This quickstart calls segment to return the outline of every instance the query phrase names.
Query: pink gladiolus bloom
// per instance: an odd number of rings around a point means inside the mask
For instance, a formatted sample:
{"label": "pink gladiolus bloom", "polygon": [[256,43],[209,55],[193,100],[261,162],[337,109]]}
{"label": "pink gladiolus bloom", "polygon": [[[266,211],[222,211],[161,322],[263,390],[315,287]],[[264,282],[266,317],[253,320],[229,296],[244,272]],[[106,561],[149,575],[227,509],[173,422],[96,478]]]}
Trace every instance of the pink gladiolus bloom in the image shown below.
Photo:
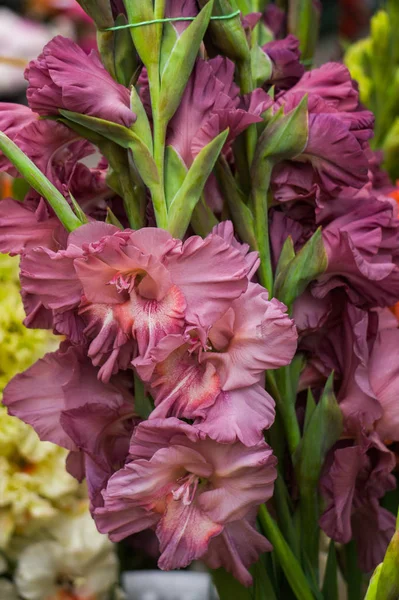
{"label": "pink gladiolus bloom", "polygon": [[66,324],[72,318],[71,328],[82,331],[82,341],[89,339],[89,355],[95,365],[102,365],[100,375],[105,381],[120,368],[126,368],[137,353],[144,358],[164,336],[171,334],[183,334],[188,327],[195,327],[205,332],[228,308],[233,300],[245,290],[248,284],[247,275],[251,268],[239,250],[215,233],[206,238],[192,237],[183,243],[162,230],[149,228],[134,232],[127,230],[122,232],[115,227],[101,223],[91,223],[80,228],[69,236],[67,248],[57,252],[44,248],[33,249],[24,256],[22,262],[22,285],[25,292],[34,296],[62,322],[62,332],[69,335]]}
{"label": "pink gladiolus bloom", "polygon": [[34,111],[41,115],[57,115],[60,109],[78,112],[110,121],[129,127],[134,123],[136,117],[130,109],[129,91],[123,86],[114,81],[104,67],[97,53],[93,51],[88,55],[73,41],[58,35],[44,47],[43,52],[38,58],[30,63],[25,73],[25,77],[29,83],[27,94],[29,105]]}
{"label": "pink gladiolus bloom", "polygon": [[[270,544],[252,527],[253,509],[272,496],[276,461],[266,443],[262,442],[249,449],[241,444],[223,445],[201,436],[194,427],[175,418],[148,421],[139,425],[132,436],[129,459],[124,468],[111,477],[104,493],[104,507],[94,510],[94,516],[100,531],[110,534],[111,540],[118,541],[127,536],[150,527],[156,528],[161,554],[158,564],[161,569],[183,568],[196,558],[208,559],[211,565],[222,565],[245,585],[251,585],[252,578],[246,569],[261,551],[271,550]],[[250,544],[245,548],[241,542],[246,538]]]}

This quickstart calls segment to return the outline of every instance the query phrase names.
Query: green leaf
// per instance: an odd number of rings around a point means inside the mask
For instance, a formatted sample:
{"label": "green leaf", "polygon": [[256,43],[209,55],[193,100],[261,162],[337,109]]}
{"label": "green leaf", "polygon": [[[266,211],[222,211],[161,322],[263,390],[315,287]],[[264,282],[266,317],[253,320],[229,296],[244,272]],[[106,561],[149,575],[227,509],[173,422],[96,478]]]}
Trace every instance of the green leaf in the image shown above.
{"label": "green leaf", "polygon": [[313,58],[314,53],[318,39],[318,36],[321,10],[313,0],[291,0],[289,4],[288,19],[288,25],[289,33],[293,34],[299,39],[300,43],[301,56],[302,60],[308,60]]}
{"label": "green leaf", "polygon": [[165,195],[168,207],[182,185],[187,174],[187,168],[183,161],[172,146],[167,146],[165,152]]}
{"label": "green leaf", "polygon": [[109,207],[107,207],[107,214],[105,222],[109,224],[111,224],[117,227],[122,230],[124,229],[124,228],[120,221]]}
{"label": "green leaf", "polygon": [[[275,522],[270,515],[265,505],[259,506],[259,517],[264,533],[273,546],[274,552],[277,557],[287,579],[298,600],[315,600],[301,566],[284,538]],[[233,594],[230,598],[236,598]]]}
{"label": "green leaf", "polygon": [[[355,541],[351,540],[348,544],[345,545],[345,577],[347,585],[347,590],[348,600],[363,600],[363,583],[364,577],[358,565],[358,555]],[[378,600],[383,600],[382,598],[378,598]]]}
{"label": "green leaf", "polygon": [[163,73],[171,53],[177,41],[178,37],[177,32],[175,28],[171,22],[167,22],[163,24],[163,32],[161,44],[160,61],[160,69],[161,77]]}
{"label": "green leaf", "polygon": [[224,568],[220,568],[212,571],[212,576],[214,584],[218,592],[219,600],[253,600],[249,589],[245,587],[240,583],[229,573]]}
{"label": "green leaf", "polygon": [[[160,37],[159,32],[163,25],[155,24],[151,24],[138,27],[133,27],[129,29],[135,47],[142,61],[151,74],[157,68],[158,64]],[[128,22],[132,24],[155,20],[152,0],[123,0],[127,11]]]}
{"label": "green leaf", "polygon": [[310,422],[312,416],[316,407],[316,403],[312,392],[310,388],[309,387],[307,394],[307,398],[305,414],[304,425],[304,433],[306,433],[306,431]]}
{"label": "green leaf", "polygon": [[[130,82],[139,64],[138,56],[134,47],[129,29],[114,30],[114,56],[115,72],[117,81],[126,87],[129,87]],[[127,24],[127,19],[125,15],[119,14],[115,22],[116,26]]]}
{"label": "green leaf", "polygon": [[271,78],[273,68],[271,60],[267,54],[260,48],[258,44],[255,44],[251,50],[251,61],[252,75],[254,87],[260,87],[267,81]]}
{"label": "green leaf", "polygon": [[292,237],[288,236],[285,241],[280,254],[276,269],[276,280],[278,280],[279,274],[285,270],[288,265],[295,257],[295,252]]}
{"label": "green leaf", "polygon": [[302,545],[305,556],[309,559],[310,564],[317,573],[318,567],[319,530],[318,525],[319,511],[318,486],[321,470],[326,454],[339,438],[342,431],[343,417],[333,391],[333,372],[326,383],[322,396],[308,420],[302,439],[294,454],[293,459],[300,497],[301,531],[303,532]]}
{"label": "green leaf", "polygon": [[326,252],[322,238],[320,227],[289,263],[279,272],[275,282],[274,290],[275,296],[290,307],[296,298],[300,296],[310,282],[322,274],[327,268],[328,261]]}
{"label": "green leaf", "polygon": [[228,135],[228,130],[225,130],[204,147],[196,157],[187,174],[182,185],[170,204],[168,220],[168,229],[174,237],[182,237],[186,231],[191,219],[192,213],[201,196],[203,189],[208,178],[222,149]]}
{"label": "green leaf", "polygon": [[92,18],[96,25],[98,29],[105,29],[114,25],[114,21],[111,7],[110,0],[77,0],[80,5],[87,14]]}
{"label": "green leaf", "polygon": [[379,582],[379,579],[382,567],[382,563],[380,563],[376,568],[373,573],[371,578],[369,584],[364,600],[379,600],[379,597],[377,595],[378,586]]}
{"label": "green leaf", "polygon": [[158,171],[151,153],[146,144],[130,129],[114,123],[101,119],[65,110],[59,110],[64,117],[97,133],[114,142],[124,148],[132,150],[134,162],[140,175],[144,182],[150,189],[160,183]]}
{"label": "green leaf", "polygon": [[[244,28],[242,24],[240,14],[235,17],[224,20],[211,20],[209,26],[210,37],[213,45],[218,49],[220,54],[226,56],[235,62],[246,62],[250,63],[250,51]],[[213,16],[228,15],[235,11],[232,4],[227,0],[214,0]],[[206,5],[209,0],[199,0],[199,5],[202,7]]]}
{"label": "green leaf", "polygon": [[73,209],[77,217],[78,217],[82,224],[87,224],[89,221],[86,215],[76,200],[73,196],[71,192],[69,192],[69,195]]}
{"label": "green leaf", "polygon": [[376,598],[380,598],[386,600],[397,600],[399,596],[399,530],[396,530],[392,538],[385,555],[379,575]]}
{"label": "green leaf", "polygon": [[201,11],[195,19],[177,40],[171,52],[162,74],[161,81],[161,87],[159,103],[159,114],[164,121],[168,122],[175,112],[179,104],[191,72],[212,13],[213,0],[211,0]]}
{"label": "green leaf", "polygon": [[140,379],[135,373],[134,377],[135,387],[134,385],[135,395],[135,410],[140,417],[147,419],[153,409],[153,406],[150,397],[146,395],[144,385]]}
{"label": "green leaf", "polygon": [[307,487],[316,488],[318,483],[319,478],[324,459],[328,451],[339,438],[342,431],[342,414],[333,390],[333,372],[327,381],[321,397],[309,420],[306,430],[294,456],[295,468],[300,488]]}
{"label": "green leaf", "polygon": [[138,93],[134,86],[133,86],[131,90],[131,98],[130,102],[132,111],[136,114],[137,118],[135,122],[132,126],[132,131],[142,140],[149,150],[152,155],[153,153],[153,142],[151,129],[147,115]]}
{"label": "green leaf", "polygon": [[304,96],[298,106],[287,114],[283,113],[282,109],[272,117],[259,139],[256,148],[253,162],[251,172],[254,187],[267,190],[270,181],[265,181],[264,171],[267,171],[264,166],[266,161],[273,165],[280,161],[290,159],[302,153],[306,146],[308,138],[308,125],[307,96]]}
{"label": "green leaf", "polygon": [[326,568],[324,578],[322,590],[324,600],[339,600],[338,581],[337,575],[338,573],[338,567],[336,555],[336,551],[335,544],[334,540],[330,540],[329,549]]}
{"label": "green leaf", "polygon": [[7,137],[5,133],[0,132],[0,149],[4,154],[16,168],[29,185],[48,201],[57,216],[68,232],[78,228],[82,223],[74,213],[67,201],[59,191],[45,176],[29,158],[22,152],[18,146]]}
{"label": "green leaf", "polygon": [[193,229],[196,234],[202,237],[206,237],[212,230],[216,226],[220,223],[208,205],[205,200],[204,195],[202,195],[199,201],[195,207],[192,216],[191,221],[191,225]]}
{"label": "green leaf", "polygon": [[226,200],[235,229],[242,240],[249,244],[253,249],[257,249],[257,244],[254,231],[254,219],[251,211],[245,201],[245,196],[236,182],[229,166],[224,157],[220,157],[216,164],[216,176],[223,192],[224,199]]}

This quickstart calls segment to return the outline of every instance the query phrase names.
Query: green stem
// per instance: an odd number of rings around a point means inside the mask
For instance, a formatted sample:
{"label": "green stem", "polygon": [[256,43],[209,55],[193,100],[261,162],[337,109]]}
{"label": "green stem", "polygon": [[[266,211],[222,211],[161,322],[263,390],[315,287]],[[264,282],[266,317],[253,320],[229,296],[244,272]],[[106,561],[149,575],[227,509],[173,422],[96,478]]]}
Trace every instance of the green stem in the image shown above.
{"label": "green stem", "polygon": [[[166,129],[167,125],[159,112],[160,88],[160,52],[163,27],[162,22],[156,25],[157,31],[157,36],[158,58],[157,64],[148,70],[153,120],[154,150],[154,159],[159,174],[160,184],[155,187],[151,190],[152,198],[156,220],[158,227],[166,229],[168,223],[166,197],[165,196],[165,183],[164,179],[165,175],[165,147]],[[154,13],[154,19],[163,19],[165,10],[165,0],[155,0]]]}
{"label": "green stem", "polygon": [[[253,84],[251,64],[250,59],[244,61],[240,61],[237,65],[238,76],[241,92],[244,94],[250,94],[253,90]],[[256,124],[251,124],[245,132],[245,138],[248,166],[250,170],[251,167],[257,142],[257,131]]]}
{"label": "green stem", "polygon": [[269,291],[269,295],[272,296],[273,286],[273,275],[271,263],[268,218],[267,193],[264,188],[259,188],[252,191],[253,203],[255,236],[257,240],[257,244],[261,262],[259,270],[259,276],[261,284]]}
{"label": "green stem", "polygon": [[167,209],[165,193],[165,148],[166,124],[160,116],[154,98],[153,105],[154,141],[154,160],[158,170],[160,180],[160,184],[152,190],[152,197],[156,219],[158,227],[166,229],[168,224]]}
{"label": "green stem", "polygon": [[48,201],[57,216],[69,233],[83,224],[73,211],[64,197],[59,191],[45,176],[29,158],[22,152],[18,146],[7,137],[5,133],[0,132],[0,149],[4,154],[16,168],[29,185]]}
{"label": "green stem", "polygon": [[271,371],[267,371],[266,376],[268,385],[276,402],[277,409],[283,422],[288,445],[291,455],[293,455],[301,439],[299,426],[295,410],[295,406],[287,394],[281,395],[276,383],[274,375]]}
{"label": "green stem", "polygon": [[252,191],[252,206],[254,221],[255,235],[261,262],[259,270],[259,276],[261,284],[268,289],[271,298],[273,290],[273,274],[271,262],[269,235],[268,212],[268,205],[267,194],[270,182],[271,173],[273,168],[271,162],[265,161],[261,182],[254,181]]}
{"label": "green stem", "polygon": [[298,600],[315,600],[309,584],[301,567],[294,554],[284,538],[276,523],[270,515],[265,505],[261,505],[258,514],[264,533],[273,545],[274,551],[289,583]]}

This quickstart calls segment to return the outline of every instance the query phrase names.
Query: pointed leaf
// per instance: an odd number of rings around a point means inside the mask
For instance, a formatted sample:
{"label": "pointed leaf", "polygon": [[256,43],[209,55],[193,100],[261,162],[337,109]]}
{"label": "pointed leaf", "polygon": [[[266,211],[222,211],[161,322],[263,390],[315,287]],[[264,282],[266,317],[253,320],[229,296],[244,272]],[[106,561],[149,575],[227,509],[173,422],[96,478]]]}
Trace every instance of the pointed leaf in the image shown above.
{"label": "pointed leaf", "polygon": [[297,600],[315,600],[305,575],[300,564],[297,560],[291,549],[281,533],[277,525],[269,513],[265,505],[259,506],[259,519],[261,523],[263,531],[266,536],[273,545],[274,552],[294,593],[295,593]]}
{"label": "pointed leaf", "polygon": [[284,243],[279,257],[277,266],[276,271],[276,281],[278,280],[279,274],[285,270],[288,265],[295,257],[295,252],[292,237],[288,236]]}
{"label": "pointed leaf", "polygon": [[187,168],[183,161],[172,146],[167,146],[165,152],[165,194],[168,207],[182,185],[187,173]]}
{"label": "pointed leaf", "polygon": [[339,438],[342,431],[342,414],[336,399],[333,389],[333,372],[327,381],[322,395],[310,419],[300,444],[298,447],[294,457],[295,466],[298,480],[301,490],[305,485],[316,489],[324,459],[328,451]]}
{"label": "pointed leaf", "polygon": [[[160,36],[159,33],[163,25],[157,24],[149,24],[136,27],[131,27],[129,31],[132,37],[134,45],[142,61],[151,74],[158,64]],[[128,18],[128,22],[132,24],[146,22],[154,20],[154,13],[152,0],[130,0],[124,2],[126,9]]]}
{"label": "pointed leaf", "polygon": [[109,224],[111,224],[117,227],[121,230],[125,229],[124,228],[120,221],[109,207],[107,207],[107,214],[105,222]]}
{"label": "pointed leaf", "polygon": [[149,121],[145,110],[138,93],[134,86],[133,86],[131,90],[131,107],[132,111],[136,114],[136,120],[131,129],[138,137],[142,140],[149,150],[152,155],[153,151],[153,142],[151,129]]}
{"label": "pointed leaf", "polygon": [[[244,28],[242,24],[240,14],[235,17],[224,20],[211,20],[209,28],[210,36],[212,43],[220,52],[220,53],[234,61],[250,63],[250,51]],[[230,15],[234,10],[232,4],[227,0],[214,0],[213,16]],[[199,5],[202,7],[206,5],[209,0],[199,0]]]}
{"label": "pointed leaf", "polygon": [[306,288],[308,284],[326,270],[328,262],[326,252],[322,238],[320,227],[301,249],[298,253],[279,273],[275,281],[274,292],[277,297],[288,306],[291,306],[294,301]]}
{"label": "pointed leaf", "polygon": [[174,237],[182,237],[186,231],[190,221],[192,213],[201,196],[202,191],[220,153],[227,138],[228,130],[225,130],[200,151],[190,168],[181,187],[170,204],[168,225],[168,229]]}
{"label": "pointed leaf", "polygon": [[260,87],[267,81],[271,78],[273,68],[271,60],[267,54],[260,48],[258,44],[254,44],[251,50],[251,59],[252,75],[254,87]]}
{"label": "pointed leaf", "polygon": [[60,110],[61,114],[67,118],[97,133],[114,142],[120,146],[132,150],[133,156],[137,169],[145,184],[151,189],[152,186],[159,185],[159,176],[157,168],[153,158],[146,144],[130,129],[114,123],[97,118],[64,110]]}
{"label": "pointed leaf", "polygon": [[171,53],[177,41],[178,37],[177,32],[175,28],[172,24],[167,22],[163,24],[163,32],[161,44],[160,61],[160,69],[161,77],[163,73]]}
{"label": "pointed leaf", "polygon": [[86,215],[76,200],[71,193],[70,191],[69,194],[74,212],[81,222],[83,224],[87,224],[89,221]]}
{"label": "pointed leaf", "polygon": [[161,90],[159,104],[159,111],[161,118],[168,122],[175,112],[179,104],[191,72],[212,13],[213,0],[211,0],[201,11],[195,19],[177,40],[171,52],[168,60],[164,68],[161,80]]}
{"label": "pointed leaf", "polygon": [[252,213],[245,201],[245,195],[239,187],[235,180],[227,161],[222,157],[217,161],[216,168],[216,176],[223,192],[223,196],[227,202],[229,210],[235,229],[242,240],[250,245],[252,249],[257,249],[257,244],[254,231],[254,218]]}
{"label": "pointed leaf", "polygon": [[265,169],[265,162],[267,161],[273,165],[280,161],[292,158],[300,154],[305,149],[308,138],[308,125],[307,98],[306,95],[295,109],[286,114],[281,111],[277,112],[271,119],[259,139],[256,149],[253,164],[251,170],[254,187],[261,185],[264,181],[263,172]]}
{"label": "pointed leaf", "polygon": [[114,23],[110,1],[111,0],[77,0],[77,1],[86,13],[92,18],[96,25],[98,29],[105,29],[114,25]]}
{"label": "pointed leaf", "polygon": [[380,563],[376,568],[374,571],[370,580],[366,595],[364,599],[365,600],[379,600],[379,598],[377,594],[378,590],[379,579],[382,567],[382,563]]}
{"label": "pointed leaf", "polygon": [[383,561],[379,576],[376,598],[380,598],[386,600],[396,600],[399,596],[399,530],[396,530],[389,545]]}
{"label": "pointed leaf", "polygon": [[29,158],[22,152],[18,146],[7,137],[5,133],[0,132],[0,149],[4,154],[16,168],[29,185],[48,201],[57,216],[68,231],[72,231],[77,228],[82,224],[69,205],[67,201],[59,191],[45,176]]}
{"label": "pointed leaf", "polygon": [[316,407],[316,403],[312,392],[310,388],[309,387],[307,394],[307,398],[305,414],[304,425],[304,433],[305,433],[307,429]]}
{"label": "pointed leaf", "polygon": [[[114,30],[114,56],[115,72],[118,82],[127,87],[128,87],[135,72],[139,64],[138,56],[134,47],[129,29]],[[127,19],[125,15],[119,14],[114,24],[118,26],[127,24]]]}
{"label": "pointed leaf", "polygon": [[330,540],[329,549],[322,591],[324,600],[339,600],[338,583],[337,577],[338,569],[335,544],[334,540]]}

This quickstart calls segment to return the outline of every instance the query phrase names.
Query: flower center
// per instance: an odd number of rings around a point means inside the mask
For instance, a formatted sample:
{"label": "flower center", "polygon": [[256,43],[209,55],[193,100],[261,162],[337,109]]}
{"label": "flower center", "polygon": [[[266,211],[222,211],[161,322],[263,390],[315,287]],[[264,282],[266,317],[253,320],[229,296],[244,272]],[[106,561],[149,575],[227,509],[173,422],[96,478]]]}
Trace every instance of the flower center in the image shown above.
{"label": "flower center", "polygon": [[193,474],[188,474],[177,480],[177,483],[180,483],[180,487],[176,490],[172,491],[173,498],[177,501],[182,499],[183,505],[188,506],[193,502],[198,487],[199,481],[199,477]]}
{"label": "flower center", "polygon": [[124,272],[119,272],[115,274],[113,278],[109,281],[108,285],[114,285],[119,293],[126,291],[130,293],[133,288],[138,285],[145,276],[146,272],[140,269],[133,269],[132,271]]}

